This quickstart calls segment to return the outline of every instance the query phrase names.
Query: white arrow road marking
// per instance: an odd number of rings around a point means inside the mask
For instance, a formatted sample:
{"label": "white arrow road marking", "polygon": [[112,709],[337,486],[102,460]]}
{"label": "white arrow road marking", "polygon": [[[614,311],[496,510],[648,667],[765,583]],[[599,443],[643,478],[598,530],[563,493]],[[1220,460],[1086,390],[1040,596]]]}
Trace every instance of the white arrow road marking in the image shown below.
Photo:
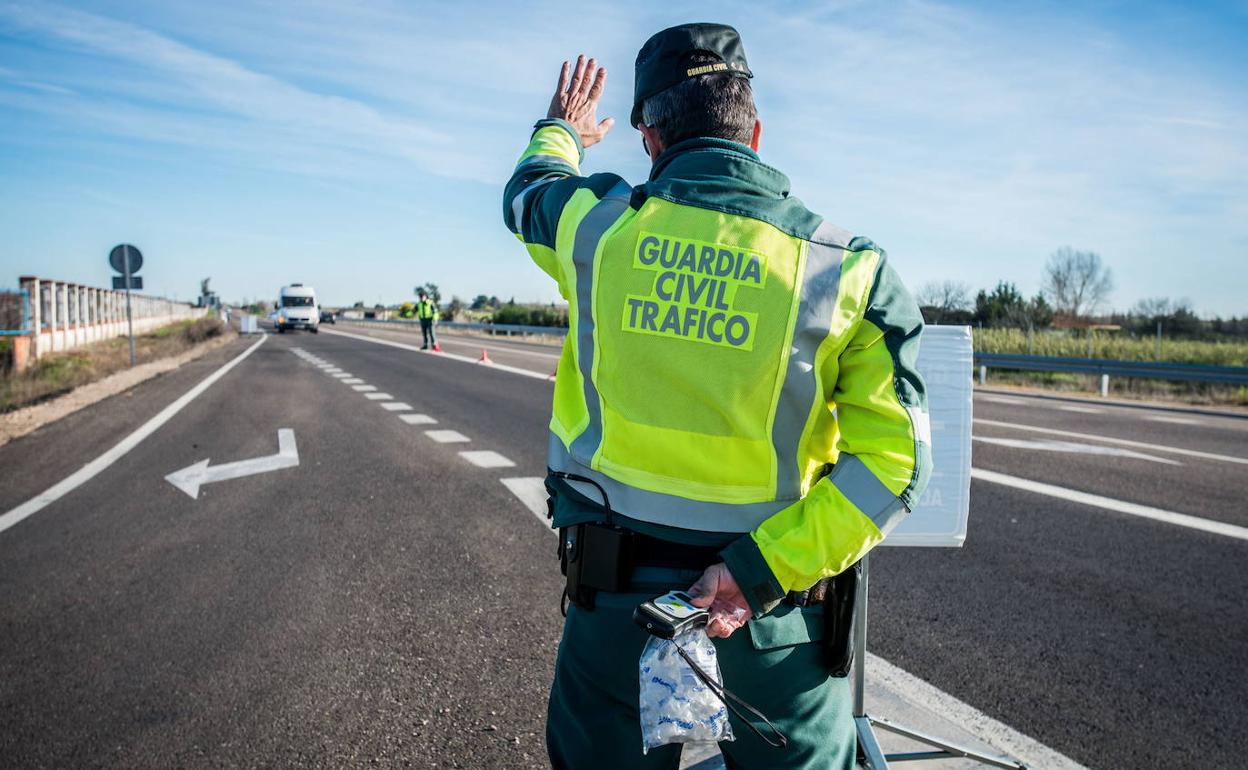
{"label": "white arrow road marking", "polygon": [[1183,465],[1180,462],[1166,458],[1162,458],[1123,448],[1086,444],[1074,442],[1044,439],[1030,440],[980,436],[972,436],[973,440],[1012,448],[1082,454],[1113,456],[1141,459],[1164,464]]}
{"label": "white arrow road marking", "polygon": [[209,467],[209,458],[165,476],[166,480],[196,500],[203,484],[238,478],[299,465],[299,459],[293,430],[284,428],[278,430],[278,440],[279,450],[277,454]]}

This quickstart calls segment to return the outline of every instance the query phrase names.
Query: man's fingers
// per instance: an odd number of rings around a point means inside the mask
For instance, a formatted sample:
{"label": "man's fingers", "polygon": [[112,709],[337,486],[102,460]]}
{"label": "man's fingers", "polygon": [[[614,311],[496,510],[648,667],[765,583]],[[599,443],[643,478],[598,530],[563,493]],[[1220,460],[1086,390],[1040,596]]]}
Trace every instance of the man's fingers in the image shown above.
{"label": "man's fingers", "polygon": [[686,591],[690,595],[693,605],[699,607],[709,607],[715,599],[717,582],[716,576],[708,570]]}
{"label": "man's fingers", "polygon": [[580,84],[580,91],[583,96],[588,96],[597,77],[598,68],[596,58],[591,57],[586,64]]}
{"label": "man's fingers", "polygon": [[604,89],[605,81],[607,77],[607,71],[605,67],[597,70],[588,93],[588,97],[591,102],[596,102],[600,99]]}
{"label": "man's fingers", "polygon": [[578,56],[575,67],[572,73],[569,90],[570,94],[574,95],[579,91],[585,72],[585,58],[583,54]]}
{"label": "man's fingers", "polygon": [[605,136],[614,125],[614,119],[609,117],[599,122],[598,127],[601,136]]}
{"label": "man's fingers", "polygon": [[565,60],[562,65],[558,81],[556,92],[556,96],[560,96],[566,92],[569,81],[570,69],[570,63]]}

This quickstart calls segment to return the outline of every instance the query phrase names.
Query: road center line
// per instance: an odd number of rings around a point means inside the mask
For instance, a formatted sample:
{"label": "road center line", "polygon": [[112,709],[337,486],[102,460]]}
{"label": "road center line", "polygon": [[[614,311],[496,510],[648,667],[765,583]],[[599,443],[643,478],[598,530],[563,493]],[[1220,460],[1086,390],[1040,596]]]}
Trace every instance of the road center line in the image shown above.
{"label": "road center line", "polygon": [[1248,540],[1248,528],[1217,521],[1100,496],[1080,491],[1011,476],[979,468],[971,468],[971,478],[1095,507],[1243,540]]}
{"label": "road center line", "polygon": [[1173,447],[1144,442],[1062,430],[979,418],[974,418],[973,423],[988,426],[1058,435],[1127,446],[1158,452],[1163,452],[1212,460],[1241,464],[1248,464],[1248,458],[1236,457]]}
{"label": "road center line", "polygon": [[8,529],[74,490],[94,477],[117,461],[159,428],[218,380],[255,351],[269,336],[265,334],[250,347],[215,371],[108,450],[44,492],[0,516],[0,533]]}

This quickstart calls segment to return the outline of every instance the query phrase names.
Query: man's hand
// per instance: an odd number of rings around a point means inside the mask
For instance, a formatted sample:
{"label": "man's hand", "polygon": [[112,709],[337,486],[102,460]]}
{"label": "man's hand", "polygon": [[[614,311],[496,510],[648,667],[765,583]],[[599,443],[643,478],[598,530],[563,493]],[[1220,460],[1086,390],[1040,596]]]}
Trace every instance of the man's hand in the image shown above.
{"label": "man's hand", "polygon": [[562,66],[556,91],[552,99],[548,113],[548,118],[557,118],[565,120],[579,133],[582,146],[586,148],[602,140],[614,123],[613,118],[606,118],[600,122],[596,120],[596,110],[604,88],[607,72],[606,68],[599,68],[594,57],[586,61],[584,54],[577,57],[575,68],[570,71],[570,63],[565,61]]}
{"label": "man's hand", "polygon": [[750,616],[749,606],[741,590],[725,564],[717,563],[707,568],[697,582],[687,591],[696,607],[710,607],[710,618],[707,629],[709,636],[727,638],[736,630],[745,625]]}

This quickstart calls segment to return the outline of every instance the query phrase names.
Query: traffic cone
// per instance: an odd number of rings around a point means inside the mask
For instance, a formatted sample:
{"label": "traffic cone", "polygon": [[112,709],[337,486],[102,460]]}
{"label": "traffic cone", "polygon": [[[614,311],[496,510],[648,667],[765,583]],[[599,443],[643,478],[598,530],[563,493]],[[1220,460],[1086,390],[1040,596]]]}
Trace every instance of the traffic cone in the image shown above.
{"label": "traffic cone", "polygon": [[556,380],[557,378],[557,370],[553,372],[552,372],[547,379],[550,380]]}
{"label": "traffic cone", "polygon": [[442,350],[439,344],[435,342],[432,347],[433,352],[442,352]]}
{"label": "traffic cone", "polygon": [[489,358],[487,350],[483,347],[481,351],[481,356],[478,363],[482,363],[489,364],[494,362]]}

